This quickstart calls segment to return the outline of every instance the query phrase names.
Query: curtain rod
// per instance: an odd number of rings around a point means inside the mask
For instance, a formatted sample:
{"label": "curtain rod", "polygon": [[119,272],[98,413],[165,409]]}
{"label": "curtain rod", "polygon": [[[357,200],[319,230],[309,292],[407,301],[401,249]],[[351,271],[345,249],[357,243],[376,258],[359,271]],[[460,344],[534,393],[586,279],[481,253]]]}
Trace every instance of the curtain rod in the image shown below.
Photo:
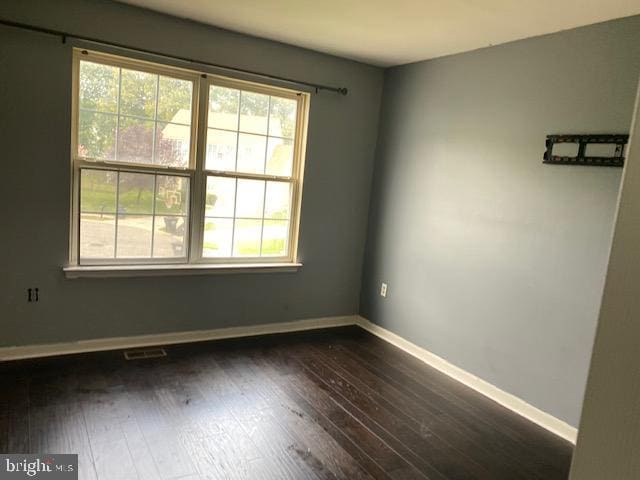
{"label": "curtain rod", "polygon": [[347,95],[348,91],[347,87],[337,87],[297,80],[285,77],[277,76],[240,68],[233,67],[197,60],[187,57],[167,54],[152,50],[128,46],[117,42],[107,41],[90,37],[76,35],[71,33],[27,24],[0,19],[0,25],[61,37],[64,44],[68,38],[105,46],[132,51],[163,58],[175,60],[192,64],[205,66],[265,79],[272,80],[289,84],[303,86],[315,89],[316,93],[321,90],[337,93],[343,95]]}

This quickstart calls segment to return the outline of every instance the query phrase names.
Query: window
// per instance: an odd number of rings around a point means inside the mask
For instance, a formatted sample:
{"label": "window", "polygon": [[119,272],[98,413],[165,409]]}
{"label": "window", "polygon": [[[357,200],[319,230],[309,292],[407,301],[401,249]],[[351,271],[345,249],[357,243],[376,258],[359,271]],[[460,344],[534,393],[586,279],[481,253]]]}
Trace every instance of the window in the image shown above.
{"label": "window", "polygon": [[75,50],[74,55],[74,119],[72,132],[73,193],[70,264],[75,265],[183,264],[222,263],[293,263],[296,259],[308,94],[98,53]]}

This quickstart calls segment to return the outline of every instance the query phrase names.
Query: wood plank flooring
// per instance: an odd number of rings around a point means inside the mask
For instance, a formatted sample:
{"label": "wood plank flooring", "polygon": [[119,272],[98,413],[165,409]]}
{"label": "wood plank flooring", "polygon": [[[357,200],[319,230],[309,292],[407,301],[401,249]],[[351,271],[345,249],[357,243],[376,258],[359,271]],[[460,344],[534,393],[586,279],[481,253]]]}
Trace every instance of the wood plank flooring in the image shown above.
{"label": "wood plank flooring", "polygon": [[286,479],[511,480],[567,480],[573,446],[355,326],[311,332],[164,347],[169,355],[165,358],[125,361],[120,351],[0,363],[0,452],[32,453],[79,453],[80,480],[122,480]]}

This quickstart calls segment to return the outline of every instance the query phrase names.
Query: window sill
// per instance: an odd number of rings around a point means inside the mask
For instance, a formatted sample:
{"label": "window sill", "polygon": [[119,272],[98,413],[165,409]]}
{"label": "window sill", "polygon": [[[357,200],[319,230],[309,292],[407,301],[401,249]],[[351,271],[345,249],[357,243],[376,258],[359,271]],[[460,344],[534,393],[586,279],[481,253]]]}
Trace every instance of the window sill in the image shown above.
{"label": "window sill", "polygon": [[182,264],[176,265],[166,264],[132,265],[69,266],[63,267],[65,277],[69,279],[82,278],[141,277],[225,274],[248,273],[270,273],[297,272],[303,263],[259,263],[255,264],[192,264],[186,265]]}

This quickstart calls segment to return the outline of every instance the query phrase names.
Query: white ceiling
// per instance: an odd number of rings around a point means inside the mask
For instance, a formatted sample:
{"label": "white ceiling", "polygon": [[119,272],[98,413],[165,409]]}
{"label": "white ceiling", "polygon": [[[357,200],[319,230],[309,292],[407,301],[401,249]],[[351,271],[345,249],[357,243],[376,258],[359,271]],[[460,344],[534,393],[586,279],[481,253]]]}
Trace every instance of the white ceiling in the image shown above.
{"label": "white ceiling", "polygon": [[120,0],[127,3],[256,36],[279,41],[380,66],[397,65],[451,54],[640,13],[640,0]]}

